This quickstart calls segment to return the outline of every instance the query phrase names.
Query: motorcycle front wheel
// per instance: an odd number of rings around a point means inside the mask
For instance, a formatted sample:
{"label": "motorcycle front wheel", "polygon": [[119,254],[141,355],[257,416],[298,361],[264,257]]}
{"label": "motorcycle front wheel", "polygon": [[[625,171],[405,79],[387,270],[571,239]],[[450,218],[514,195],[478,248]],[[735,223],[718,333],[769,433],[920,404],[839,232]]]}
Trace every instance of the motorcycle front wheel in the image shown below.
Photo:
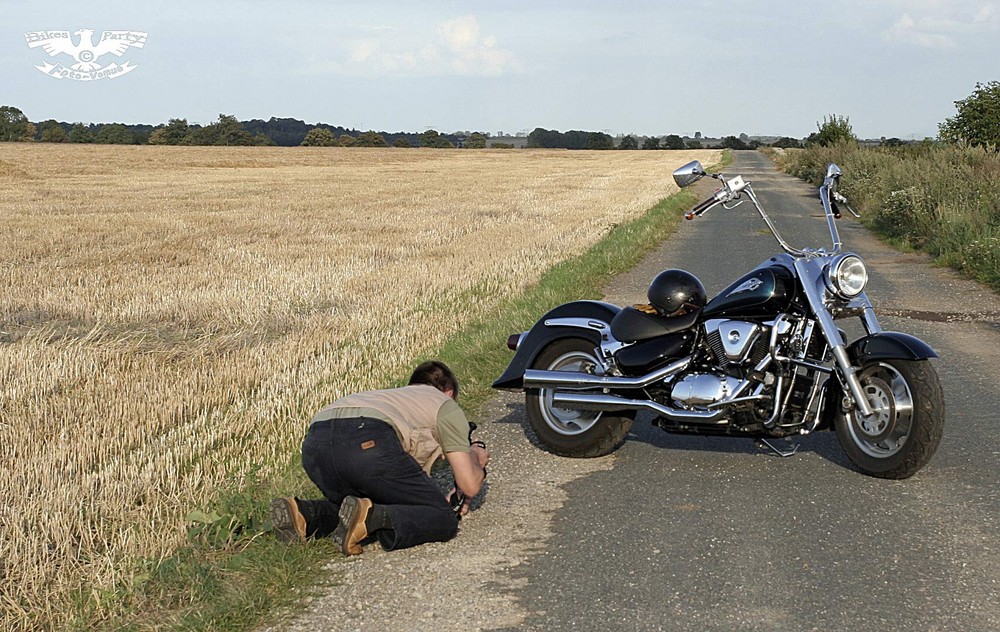
{"label": "motorcycle front wheel", "polygon": [[914,361],[888,359],[868,363],[861,367],[858,376],[862,388],[873,410],[873,415],[866,417],[855,409],[838,415],[835,424],[839,441],[851,461],[868,475],[890,479],[903,479],[912,476],[928,462],[934,453],[942,436],[944,420],[944,404],[943,393],[936,373],[928,360]]}
{"label": "motorcycle front wheel", "polygon": [[[552,403],[553,389],[526,389],[526,410],[529,423],[536,436],[548,451],[561,456],[584,458],[603,456],[612,452],[622,444],[634,420],[634,412],[628,413],[556,408]],[[579,338],[568,338],[555,341],[543,350],[529,368],[543,370],[594,373],[601,371],[601,365],[595,357],[595,343]]]}

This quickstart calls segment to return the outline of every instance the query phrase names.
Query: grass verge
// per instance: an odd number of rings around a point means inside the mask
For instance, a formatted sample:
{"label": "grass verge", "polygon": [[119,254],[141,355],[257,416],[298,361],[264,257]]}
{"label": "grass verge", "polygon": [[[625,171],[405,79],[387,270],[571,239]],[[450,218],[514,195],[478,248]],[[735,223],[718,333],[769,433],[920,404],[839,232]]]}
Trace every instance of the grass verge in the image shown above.
{"label": "grass verge", "polygon": [[776,157],[780,167],[791,174],[816,184],[822,181],[827,164],[834,161],[843,169],[842,190],[862,216],[862,223],[889,245],[900,250],[918,250],[931,255],[938,264],[950,266],[1000,292],[1000,154],[984,149],[926,142],[897,148],[860,148],[852,144],[796,150]]}
{"label": "grass verge", "polygon": [[[113,619],[101,621],[99,626],[113,629],[244,630],[260,624],[328,585],[317,585],[317,577],[336,583],[336,568],[322,568],[340,555],[330,542],[313,542],[306,546],[286,545],[272,538],[266,509],[272,496],[314,496],[316,492],[302,471],[296,454],[280,480],[259,480],[253,476],[227,485],[212,511],[195,512],[190,515],[189,545],[167,559],[150,561],[138,580],[112,594],[80,594],[76,628],[93,627],[95,605],[109,600],[117,603],[109,610],[122,613]],[[509,333],[529,328],[541,314],[554,306],[572,300],[601,298],[604,285],[614,276],[633,268],[647,252],[674,232],[684,212],[697,201],[692,193],[683,191],[661,201],[639,219],[614,227],[606,237],[584,254],[554,266],[533,286],[498,310],[495,317],[473,323],[443,346],[436,356],[455,368],[463,384],[462,406],[473,419],[492,394],[490,383],[502,372],[511,356],[504,343]],[[730,158],[724,153],[723,164]]]}

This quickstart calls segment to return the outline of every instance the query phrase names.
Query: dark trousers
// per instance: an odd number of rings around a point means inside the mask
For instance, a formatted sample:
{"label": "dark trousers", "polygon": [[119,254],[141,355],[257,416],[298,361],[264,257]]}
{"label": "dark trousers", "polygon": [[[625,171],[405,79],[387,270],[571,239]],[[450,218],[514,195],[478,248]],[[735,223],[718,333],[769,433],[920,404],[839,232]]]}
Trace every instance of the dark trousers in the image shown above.
{"label": "dark trousers", "polygon": [[458,519],[448,504],[440,488],[402,448],[393,428],[384,421],[367,418],[349,418],[317,422],[311,425],[302,446],[303,469],[327,499],[320,501],[300,501],[300,507],[308,523],[309,534],[318,537],[329,535],[337,527],[339,506],[346,495],[371,499],[374,504],[383,506],[392,520],[392,529],[379,530],[375,533],[386,550],[403,548],[434,541],[446,541],[457,535]]}

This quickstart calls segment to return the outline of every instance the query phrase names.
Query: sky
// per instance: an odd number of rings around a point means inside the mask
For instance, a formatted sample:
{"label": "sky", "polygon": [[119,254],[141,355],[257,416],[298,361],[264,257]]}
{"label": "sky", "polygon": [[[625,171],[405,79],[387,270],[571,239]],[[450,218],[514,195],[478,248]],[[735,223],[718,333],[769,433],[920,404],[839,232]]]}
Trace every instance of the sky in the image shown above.
{"label": "sky", "polygon": [[[206,124],[227,113],[241,119],[287,117],[363,130],[527,132],[534,128],[600,130],[613,134],[754,135],[808,136],[827,115],[847,116],[860,138],[936,136],[939,123],[955,113],[954,101],[970,96],[977,82],[1000,80],[1000,6],[979,0],[685,0],[443,0],[143,1],[0,0],[0,104],[18,107],[33,121],[164,123],[171,117]],[[74,62],[69,56],[27,46],[25,32],[93,29],[95,43],[106,29],[147,32],[145,46],[95,60],[101,66],[129,61],[137,68],[123,76],[87,82],[50,77],[35,66]]]}

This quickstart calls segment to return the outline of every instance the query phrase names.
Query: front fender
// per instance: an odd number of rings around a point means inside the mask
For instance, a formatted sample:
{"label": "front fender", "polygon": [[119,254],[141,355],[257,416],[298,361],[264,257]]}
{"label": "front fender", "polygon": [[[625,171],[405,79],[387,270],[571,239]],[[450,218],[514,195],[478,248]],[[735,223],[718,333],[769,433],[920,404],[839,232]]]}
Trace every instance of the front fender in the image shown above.
{"label": "front fender", "polygon": [[552,326],[544,324],[548,320],[558,318],[576,318],[600,321],[609,327],[611,321],[621,308],[608,303],[596,301],[576,301],[557,306],[539,319],[523,338],[515,354],[504,373],[492,384],[493,388],[507,390],[520,390],[523,386],[524,371],[530,366],[541,351],[555,340],[566,338],[583,338],[593,341],[596,348],[602,343],[601,335],[596,329],[564,326]]}
{"label": "front fender", "polygon": [[906,360],[921,360],[939,357],[937,353],[927,344],[914,336],[899,332],[879,332],[856,340],[847,347],[848,356],[857,367],[871,360],[901,359]]}

